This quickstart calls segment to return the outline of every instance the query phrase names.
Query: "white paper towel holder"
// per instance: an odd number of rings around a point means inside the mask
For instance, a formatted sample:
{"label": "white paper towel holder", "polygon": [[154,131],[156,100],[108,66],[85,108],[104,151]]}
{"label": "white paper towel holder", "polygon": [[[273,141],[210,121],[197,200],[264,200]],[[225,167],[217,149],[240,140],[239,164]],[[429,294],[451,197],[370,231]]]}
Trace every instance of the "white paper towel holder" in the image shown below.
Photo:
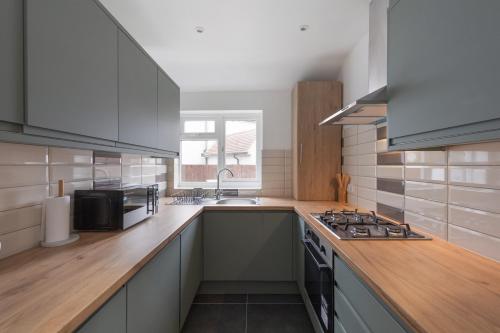
{"label": "white paper towel holder", "polygon": [[[70,232],[68,238],[63,240],[50,242],[43,241],[39,244],[43,247],[56,247],[66,245],[74,242],[78,240],[80,237],[78,234]],[[64,196],[64,184],[63,180],[59,180],[58,183],[58,197],[61,197],[60,198]],[[42,216],[43,220],[44,232],[45,233],[46,224],[45,217],[46,214],[45,209],[45,204],[42,210]]]}

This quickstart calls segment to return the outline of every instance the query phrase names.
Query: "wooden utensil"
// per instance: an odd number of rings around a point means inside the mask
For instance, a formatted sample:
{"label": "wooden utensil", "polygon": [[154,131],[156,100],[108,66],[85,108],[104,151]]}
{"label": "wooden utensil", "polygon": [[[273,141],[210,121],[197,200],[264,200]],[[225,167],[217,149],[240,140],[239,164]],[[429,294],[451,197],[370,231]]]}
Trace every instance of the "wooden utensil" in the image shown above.
{"label": "wooden utensil", "polygon": [[336,176],[339,188],[338,189],[338,199],[339,203],[346,204],[347,202],[347,188],[350,181],[350,176],[345,174],[341,174],[339,172]]}

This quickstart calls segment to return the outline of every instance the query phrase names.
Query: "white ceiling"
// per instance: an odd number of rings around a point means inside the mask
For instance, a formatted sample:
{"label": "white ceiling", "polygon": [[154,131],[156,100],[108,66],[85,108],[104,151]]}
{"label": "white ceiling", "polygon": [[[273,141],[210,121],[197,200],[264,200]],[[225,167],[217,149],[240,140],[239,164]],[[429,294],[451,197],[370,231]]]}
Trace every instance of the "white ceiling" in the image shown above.
{"label": "white ceiling", "polygon": [[[179,85],[183,91],[287,90],[297,81],[308,79],[335,79],[347,53],[368,30],[368,0],[100,0],[104,5],[138,41],[158,63]],[[298,27],[304,24],[311,26],[308,31],[302,33]],[[195,32],[196,26],[204,26],[205,32],[201,34]]]}

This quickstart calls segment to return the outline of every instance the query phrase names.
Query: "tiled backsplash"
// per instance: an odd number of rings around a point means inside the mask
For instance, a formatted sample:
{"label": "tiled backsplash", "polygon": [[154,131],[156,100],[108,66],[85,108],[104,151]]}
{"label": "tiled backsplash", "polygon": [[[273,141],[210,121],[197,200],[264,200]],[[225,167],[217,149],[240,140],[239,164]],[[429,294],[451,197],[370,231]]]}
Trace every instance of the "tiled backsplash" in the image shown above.
{"label": "tiled backsplash", "polygon": [[348,201],[355,206],[371,210],[418,227],[434,235],[493,259],[500,261],[500,181],[500,142],[495,142],[448,147],[442,150],[394,152],[387,152],[386,126],[382,124],[377,126],[362,125],[356,126],[344,126],[343,135],[343,171],[353,177],[348,190]]}
{"label": "tiled backsplash", "polygon": [[93,162],[93,151],[4,143],[0,143],[0,239],[2,246],[0,253],[0,259],[38,245],[41,239],[41,226],[42,210],[41,203],[46,197],[55,195],[57,191],[57,181],[62,178],[65,182],[65,194],[70,195],[77,189],[91,189],[94,180],[115,179],[122,179],[122,184],[141,184],[158,183],[162,194],[167,188],[167,160],[138,155],[123,154],[120,158],[108,158]]}
{"label": "tiled backsplash", "polygon": [[[245,196],[285,197],[288,198],[292,196],[292,155],[291,150],[262,150],[262,190],[239,190],[239,196]],[[167,183],[169,187],[166,193],[171,194],[175,192],[174,183],[175,185],[174,173],[169,173]],[[168,166],[171,170],[175,170],[175,161],[170,159]]]}

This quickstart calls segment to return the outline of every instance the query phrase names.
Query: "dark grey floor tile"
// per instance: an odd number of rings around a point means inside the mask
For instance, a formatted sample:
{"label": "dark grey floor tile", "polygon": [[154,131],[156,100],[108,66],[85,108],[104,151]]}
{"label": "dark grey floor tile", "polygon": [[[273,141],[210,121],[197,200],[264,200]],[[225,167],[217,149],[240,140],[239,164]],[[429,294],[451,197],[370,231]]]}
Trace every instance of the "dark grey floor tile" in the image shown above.
{"label": "dark grey floor tile", "polygon": [[251,304],[302,304],[303,302],[301,295],[297,294],[248,294],[248,303]]}
{"label": "dark grey floor tile", "polygon": [[235,303],[241,303],[245,304],[247,300],[247,296],[244,294],[197,294],[193,302],[193,303],[200,304],[214,304]]}
{"label": "dark grey floor tile", "polygon": [[246,304],[193,304],[182,331],[184,333],[245,333],[246,317]]}
{"label": "dark grey floor tile", "polygon": [[247,325],[247,333],[315,333],[305,307],[303,304],[248,304]]}

